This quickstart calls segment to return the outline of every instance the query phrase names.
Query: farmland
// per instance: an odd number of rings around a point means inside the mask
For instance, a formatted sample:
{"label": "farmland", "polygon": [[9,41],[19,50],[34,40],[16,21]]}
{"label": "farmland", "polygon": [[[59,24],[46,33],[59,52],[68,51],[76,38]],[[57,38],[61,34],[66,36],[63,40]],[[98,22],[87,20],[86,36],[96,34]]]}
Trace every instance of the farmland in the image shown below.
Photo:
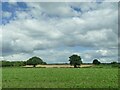
{"label": "farmland", "polygon": [[6,67],[2,69],[2,74],[3,72],[2,79],[2,87],[5,88],[117,88],[118,86],[118,68],[35,68],[11,67]]}
{"label": "farmland", "polygon": [[[51,65],[47,64],[49,65],[38,65],[35,67],[48,68],[73,68],[73,66],[69,65]],[[79,67],[92,67],[94,65],[90,64],[92,65],[82,65]],[[33,67],[33,65],[25,65],[27,66],[22,66],[25,67]]]}

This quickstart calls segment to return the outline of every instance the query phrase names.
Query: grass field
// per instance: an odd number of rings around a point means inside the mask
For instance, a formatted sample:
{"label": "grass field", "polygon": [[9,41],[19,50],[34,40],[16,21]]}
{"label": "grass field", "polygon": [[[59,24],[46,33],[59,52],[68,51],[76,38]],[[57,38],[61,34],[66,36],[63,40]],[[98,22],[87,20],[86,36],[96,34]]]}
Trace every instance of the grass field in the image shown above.
{"label": "grass field", "polygon": [[16,68],[15,67],[7,68],[7,67],[2,69],[3,76],[2,85],[3,88],[117,88],[118,86],[118,69],[116,68],[19,68],[21,67]]}

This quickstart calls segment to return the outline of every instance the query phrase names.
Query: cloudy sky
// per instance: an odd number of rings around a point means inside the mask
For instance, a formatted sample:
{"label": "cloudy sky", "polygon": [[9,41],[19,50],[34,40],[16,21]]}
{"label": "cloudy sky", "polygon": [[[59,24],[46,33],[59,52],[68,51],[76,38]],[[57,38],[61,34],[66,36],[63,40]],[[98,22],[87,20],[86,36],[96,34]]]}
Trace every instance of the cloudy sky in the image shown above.
{"label": "cloudy sky", "polygon": [[72,54],[77,54],[81,56],[83,62],[86,63],[90,63],[96,58],[100,60],[102,62],[106,62],[117,61],[118,55],[117,57],[118,51],[118,3],[116,2],[8,2],[3,2],[2,5],[2,21],[0,24],[0,28],[2,25],[2,30],[0,30],[0,37],[2,37],[2,40],[0,40],[0,43],[2,43],[2,55],[4,58],[4,60],[9,60],[13,61],[18,60],[28,60],[30,57],[35,56],[41,57],[42,59],[48,63],[59,63],[68,62],[69,58]]}

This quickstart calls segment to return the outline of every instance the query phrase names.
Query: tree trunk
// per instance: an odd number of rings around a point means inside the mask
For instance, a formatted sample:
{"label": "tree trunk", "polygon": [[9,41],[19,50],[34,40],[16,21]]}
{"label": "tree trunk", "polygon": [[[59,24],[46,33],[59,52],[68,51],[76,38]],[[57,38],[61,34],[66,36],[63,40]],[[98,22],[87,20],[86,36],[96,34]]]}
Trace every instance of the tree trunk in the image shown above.
{"label": "tree trunk", "polygon": [[33,67],[36,67],[36,65],[33,65]]}
{"label": "tree trunk", "polygon": [[76,64],[74,64],[74,68],[77,68]]}

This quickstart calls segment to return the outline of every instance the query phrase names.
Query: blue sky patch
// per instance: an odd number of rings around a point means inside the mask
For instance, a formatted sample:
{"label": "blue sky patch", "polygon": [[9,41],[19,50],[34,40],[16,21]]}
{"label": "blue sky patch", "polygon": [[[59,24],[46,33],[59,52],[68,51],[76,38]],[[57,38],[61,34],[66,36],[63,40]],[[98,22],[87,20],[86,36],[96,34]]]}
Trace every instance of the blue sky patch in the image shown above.
{"label": "blue sky patch", "polygon": [[75,7],[71,6],[72,9],[78,12],[81,12],[82,14],[82,11],[80,7]]}
{"label": "blue sky patch", "polygon": [[2,24],[6,24],[10,22],[10,20],[14,20],[14,19],[16,16],[16,11],[23,11],[27,9],[27,7],[26,3],[22,2],[18,2],[14,4],[11,4],[7,2],[2,2],[2,10],[3,14],[4,12],[8,12],[12,14],[11,15],[10,17],[6,17],[2,16]]}

